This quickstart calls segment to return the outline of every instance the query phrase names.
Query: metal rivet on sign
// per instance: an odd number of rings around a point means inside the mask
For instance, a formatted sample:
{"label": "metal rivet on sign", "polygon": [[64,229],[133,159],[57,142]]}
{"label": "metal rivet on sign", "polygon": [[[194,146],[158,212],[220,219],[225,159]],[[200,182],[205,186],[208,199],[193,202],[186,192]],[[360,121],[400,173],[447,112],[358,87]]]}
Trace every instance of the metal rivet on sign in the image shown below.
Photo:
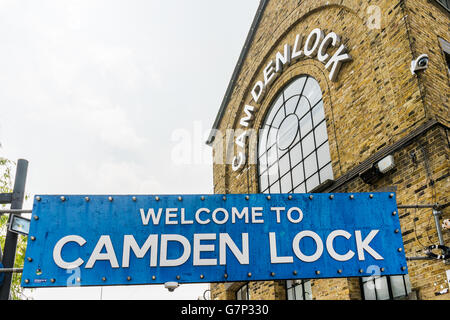
{"label": "metal rivet on sign", "polygon": [[156,201],[159,201],[160,199],[157,195],[155,198]]}
{"label": "metal rivet on sign", "polygon": [[182,201],[182,197],[180,195],[178,198],[179,201]]}
{"label": "metal rivet on sign", "polygon": [[35,199],[38,201],[41,201],[41,198],[38,196],[37,195]]}
{"label": "metal rivet on sign", "polygon": [[309,199],[312,200],[313,199],[313,195],[309,195]]}
{"label": "metal rivet on sign", "polygon": [[181,278],[178,274],[176,277],[177,281],[178,280]]}
{"label": "metal rivet on sign", "polygon": [[28,262],[32,262],[34,260],[30,257],[28,257],[27,260]]}
{"label": "metal rivet on sign", "polygon": [[373,194],[370,194],[369,197],[371,200],[373,198]]}
{"label": "metal rivet on sign", "polygon": [[33,241],[37,240],[36,239],[36,237],[32,236],[29,238]]}
{"label": "metal rivet on sign", "polygon": [[136,201],[136,197],[134,195],[132,198],[132,201]]}
{"label": "metal rivet on sign", "polygon": [[389,196],[389,198],[393,198],[394,196],[394,194],[392,192]]}
{"label": "metal rivet on sign", "polygon": [[110,195],[108,198],[109,201],[113,201],[113,199]]}
{"label": "metal rivet on sign", "polygon": [[398,213],[395,211],[393,211],[392,214],[394,216]]}
{"label": "metal rivet on sign", "polygon": [[249,200],[249,196],[247,194],[245,197],[246,200]]}
{"label": "metal rivet on sign", "polygon": [[292,195],[289,195],[288,198],[290,201],[292,199]]}
{"label": "metal rivet on sign", "polygon": [[399,229],[395,229],[394,231],[395,233],[399,233]]}
{"label": "metal rivet on sign", "polygon": [[343,270],[339,269],[336,271],[340,274],[343,272],[341,271]]}
{"label": "metal rivet on sign", "polygon": [[293,275],[297,275],[298,271],[297,273],[297,270],[294,270],[293,273]]}
{"label": "metal rivet on sign", "polygon": [[203,273],[202,275],[201,273],[200,278],[203,279],[204,277]]}
{"label": "metal rivet on sign", "polygon": [[39,220],[39,218],[36,214],[33,218],[35,219],[33,220]]}
{"label": "metal rivet on sign", "polygon": [[204,201],[205,199],[205,197],[203,196],[201,196],[201,200]]}
{"label": "metal rivet on sign", "polygon": [[266,200],[270,200],[271,198],[271,196],[269,194],[266,198],[268,199]]}
{"label": "metal rivet on sign", "polygon": [[275,276],[275,273],[273,272],[272,271],[270,275],[272,276]]}
{"label": "metal rivet on sign", "polygon": [[225,273],[224,276],[224,278],[228,278],[228,274]]}
{"label": "metal rivet on sign", "polygon": [[53,277],[50,281],[53,283],[55,283],[55,279]]}
{"label": "metal rivet on sign", "polygon": [[81,278],[77,277],[79,278],[76,278],[77,283],[78,282],[81,282]]}
{"label": "metal rivet on sign", "polygon": [[398,252],[402,252],[402,248],[398,248],[397,252],[398,250]]}
{"label": "metal rivet on sign", "polygon": [[318,275],[320,274],[320,271],[318,270],[314,272]]}
{"label": "metal rivet on sign", "polygon": [[247,275],[249,277],[253,276],[252,275],[250,271]]}
{"label": "metal rivet on sign", "polygon": [[157,277],[153,275],[152,278],[152,280],[155,280],[156,278]]}
{"label": "metal rivet on sign", "polygon": [[60,200],[64,202],[66,200],[64,196],[62,196],[61,195]]}
{"label": "metal rivet on sign", "polygon": [[401,268],[402,271],[406,270],[406,268],[407,267],[403,266]]}
{"label": "metal rivet on sign", "polygon": [[222,200],[223,199],[225,201],[227,199],[226,196],[223,196]]}
{"label": "metal rivet on sign", "polygon": [[90,201],[90,198],[89,197],[85,197],[85,201],[88,202]]}
{"label": "metal rivet on sign", "polygon": [[334,195],[330,195],[329,198],[329,199],[333,199],[334,197]]}
{"label": "metal rivet on sign", "polygon": [[25,279],[25,283],[28,284],[30,282],[29,279]]}
{"label": "metal rivet on sign", "polygon": [[359,269],[359,273],[363,273],[363,269]]}
{"label": "metal rivet on sign", "polygon": [[354,199],[354,195],[353,194],[349,196],[350,199]]}
{"label": "metal rivet on sign", "polygon": [[129,275],[127,278],[127,281],[131,281],[131,277]]}
{"label": "metal rivet on sign", "polygon": [[106,277],[102,277],[102,281],[106,281]]}
{"label": "metal rivet on sign", "polygon": [[384,272],[385,269],[383,267],[379,269],[381,270],[379,271]]}

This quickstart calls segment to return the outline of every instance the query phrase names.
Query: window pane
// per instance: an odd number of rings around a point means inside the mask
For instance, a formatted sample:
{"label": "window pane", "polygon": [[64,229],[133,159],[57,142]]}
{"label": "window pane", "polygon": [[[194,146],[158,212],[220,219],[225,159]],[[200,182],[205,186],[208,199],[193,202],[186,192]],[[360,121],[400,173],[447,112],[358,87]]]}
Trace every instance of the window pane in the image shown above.
{"label": "window pane", "polygon": [[293,280],[286,280],[286,288],[288,288],[288,289],[292,287],[293,285]]}
{"label": "window pane", "polygon": [[323,167],[326,164],[331,161],[328,142],[327,142],[317,149],[317,153],[319,168]]}
{"label": "window pane", "polygon": [[306,136],[302,141],[303,155],[306,156],[310,154],[315,148],[314,141],[314,137],[312,133],[312,132]]}
{"label": "window pane", "polygon": [[294,290],[293,288],[289,288],[288,290],[287,288],[287,299],[290,300],[294,300]]}
{"label": "window pane", "polygon": [[374,282],[373,280],[369,280],[363,284],[364,298],[366,300],[376,300],[375,287]]}
{"label": "window pane", "polygon": [[297,106],[296,113],[300,120],[310,109],[310,105],[308,100],[304,97],[302,96],[299,101],[299,102]]}
{"label": "window pane", "polygon": [[266,148],[269,148],[275,145],[276,145],[277,140],[277,136],[278,130],[274,128],[270,128],[269,132],[268,130],[268,135],[267,139]]}
{"label": "window pane", "polygon": [[311,104],[311,105],[315,105],[322,97],[322,92],[320,87],[317,81],[313,78],[309,77],[304,89],[303,94],[303,95],[307,97]]}
{"label": "window pane", "polygon": [[298,185],[304,181],[303,163],[301,163],[294,168],[293,168],[291,173],[294,186],[294,187]]}
{"label": "window pane", "polygon": [[309,192],[313,189],[319,185],[319,179],[318,174],[316,174],[311,177],[312,178],[307,179],[306,184],[306,191]]}
{"label": "window pane", "polygon": [[278,164],[276,163],[270,167],[268,171],[269,177],[269,184],[271,185],[279,179],[278,166]]}
{"label": "window pane", "polygon": [[281,192],[283,193],[287,193],[291,192],[292,188],[291,176],[289,173],[287,174],[281,178]]}
{"label": "window pane", "polygon": [[304,281],[304,290],[305,294],[304,299],[307,300],[312,300],[312,294],[311,281],[307,280],[309,281]]}
{"label": "window pane", "polygon": [[265,121],[265,123],[270,125],[272,122],[273,118],[278,110],[282,105],[284,102],[283,96],[284,95],[280,94],[275,101],[269,112]]}
{"label": "window pane", "polygon": [[267,173],[268,172],[264,173],[260,176],[259,182],[260,180],[260,190],[263,191],[267,189],[269,185],[268,182],[268,178]]}
{"label": "window pane", "polygon": [[280,174],[282,176],[286,173],[291,169],[289,157],[289,154],[285,154],[280,160],[279,162]]}
{"label": "window pane", "polygon": [[322,122],[317,128],[316,126],[315,133],[316,145],[320,145],[328,139],[327,133],[326,126],[325,122]]}
{"label": "window pane", "polygon": [[276,183],[271,186],[270,185],[269,192],[272,193],[280,193],[280,191],[279,182],[276,182]]}
{"label": "window pane", "polygon": [[293,167],[302,160],[302,155],[301,146],[299,142],[298,144],[291,148],[293,149],[290,150],[291,166]]}
{"label": "window pane", "polygon": [[280,124],[285,117],[286,115],[284,111],[284,108],[281,106],[274,117],[272,123],[267,123],[270,125],[275,128],[278,128]]}
{"label": "window pane", "polygon": [[268,150],[267,157],[267,162],[268,166],[272,166],[278,159],[278,155],[276,146],[274,146]]}
{"label": "window pane", "polygon": [[303,294],[303,285],[301,284],[295,286],[295,296],[296,300],[302,300],[304,299]]}
{"label": "window pane", "polygon": [[305,183],[303,183],[294,189],[294,193],[306,193],[305,187]]}
{"label": "window pane", "polygon": [[[294,113],[296,108],[299,101],[300,96],[298,95],[291,97],[285,102],[285,110],[287,115],[292,114]],[[298,91],[297,94],[299,93]]]}
{"label": "window pane", "polygon": [[305,159],[304,164],[305,170],[305,174],[306,178],[310,176],[317,171],[316,153],[313,153]]}
{"label": "window pane", "polygon": [[410,279],[408,274],[407,274],[405,275],[404,276],[405,282],[406,284],[407,294],[411,293],[411,284]]}
{"label": "window pane", "polygon": [[278,131],[277,140],[278,148],[283,150],[289,148],[292,144],[297,136],[298,135],[299,123],[297,116],[292,114],[286,117],[282,122]]}
{"label": "window pane", "polygon": [[260,129],[258,133],[259,137],[258,152],[258,156],[260,156],[264,153],[266,152],[268,146],[267,145],[267,136],[269,128],[268,126],[265,126],[264,129]]}
{"label": "window pane", "polygon": [[313,122],[316,127],[325,117],[324,109],[322,100],[312,109],[312,112]]}
{"label": "window pane", "polygon": [[288,86],[284,91],[284,95],[285,101],[287,100],[294,95],[298,95],[301,94],[302,89],[303,89],[306,78],[307,77],[301,77],[297,79],[290,84]]}
{"label": "window pane", "polygon": [[394,299],[399,297],[406,296],[407,294],[403,278],[402,274],[397,276],[391,276],[390,279],[391,286],[393,297]]}
{"label": "window pane", "polygon": [[326,166],[322,169],[320,171],[320,179],[321,183],[327,180],[328,179],[333,179],[333,175],[331,163],[330,164]]}
{"label": "window pane", "polygon": [[300,120],[300,126],[301,138],[305,137],[307,133],[311,131],[312,130],[312,126],[311,115],[309,112],[305,117]]}
{"label": "window pane", "polygon": [[389,293],[387,281],[387,277],[385,276],[383,276],[376,279],[375,280],[375,284],[377,295],[377,299],[380,300],[387,300],[391,297],[389,297]]}

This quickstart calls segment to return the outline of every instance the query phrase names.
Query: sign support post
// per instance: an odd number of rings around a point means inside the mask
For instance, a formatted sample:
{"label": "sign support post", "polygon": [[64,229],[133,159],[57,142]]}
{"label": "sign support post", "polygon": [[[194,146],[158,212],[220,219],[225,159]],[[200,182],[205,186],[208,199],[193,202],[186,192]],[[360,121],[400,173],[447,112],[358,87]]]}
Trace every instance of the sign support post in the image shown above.
{"label": "sign support post", "polygon": [[[28,161],[23,159],[19,159],[17,165],[15,180],[11,200],[11,209],[22,209],[25,191],[25,187],[28,165]],[[15,233],[8,230],[6,235],[5,244],[3,252],[2,263],[4,268],[13,268],[14,266],[18,234]],[[8,300],[10,297],[10,290],[12,277],[12,273],[9,272],[4,274],[4,278],[3,282],[0,286],[0,300]],[[8,221],[10,223],[13,215],[10,215]]]}

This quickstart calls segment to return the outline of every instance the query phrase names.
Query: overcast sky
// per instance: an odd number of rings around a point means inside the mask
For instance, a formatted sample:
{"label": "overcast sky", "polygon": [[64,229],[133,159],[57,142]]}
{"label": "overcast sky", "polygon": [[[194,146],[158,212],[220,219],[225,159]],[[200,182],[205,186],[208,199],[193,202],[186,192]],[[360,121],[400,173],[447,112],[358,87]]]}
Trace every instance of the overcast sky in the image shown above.
{"label": "overcast sky", "polygon": [[[142,194],[213,193],[212,182],[211,149],[204,144],[217,112],[259,3],[258,0],[51,0],[0,0],[0,156],[15,160],[21,158],[29,160],[29,167],[26,191],[31,196],[38,194]],[[99,299],[101,295],[105,299],[197,299],[208,285],[183,285],[172,294],[160,286],[53,289],[39,289],[25,293],[37,299]],[[33,202],[27,201],[23,207],[31,208]]]}

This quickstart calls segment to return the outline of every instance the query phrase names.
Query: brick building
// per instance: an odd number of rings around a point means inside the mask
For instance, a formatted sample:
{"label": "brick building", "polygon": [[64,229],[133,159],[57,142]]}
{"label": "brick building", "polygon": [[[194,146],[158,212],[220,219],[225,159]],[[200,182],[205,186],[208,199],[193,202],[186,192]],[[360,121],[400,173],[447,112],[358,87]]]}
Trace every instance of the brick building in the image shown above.
{"label": "brick building", "polygon": [[[440,204],[441,220],[450,218],[449,197],[450,184],[448,99],[449,95],[450,26],[448,0],[286,0],[261,0],[261,1],[207,143],[213,147],[214,193],[259,193],[370,192],[391,190],[396,192],[398,205]],[[435,294],[449,287],[446,274],[450,267],[441,260],[408,260],[409,275],[403,276],[381,276],[377,278],[351,278],[287,280],[211,284],[212,299],[450,299],[450,293]],[[406,257],[424,256],[427,246],[439,243],[432,208],[398,209]],[[443,242],[450,247],[450,231],[442,230]],[[425,54],[429,63],[416,60]],[[388,168],[381,168],[380,160],[388,162]]]}

